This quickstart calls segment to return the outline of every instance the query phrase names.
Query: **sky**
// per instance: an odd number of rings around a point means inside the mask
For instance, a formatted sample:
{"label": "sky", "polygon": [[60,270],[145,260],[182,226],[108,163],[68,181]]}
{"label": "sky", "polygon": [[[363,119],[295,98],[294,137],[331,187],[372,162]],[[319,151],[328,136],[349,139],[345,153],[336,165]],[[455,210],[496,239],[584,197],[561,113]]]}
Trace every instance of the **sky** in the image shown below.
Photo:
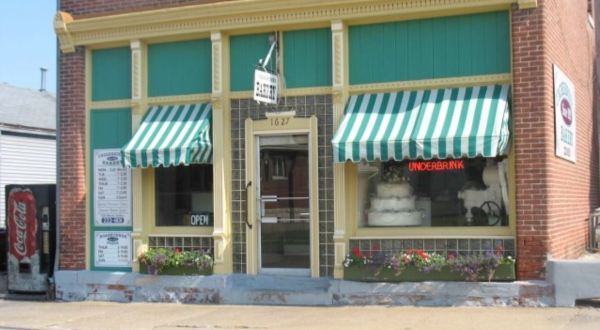
{"label": "sky", "polygon": [[0,83],[5,83],[15,86],[38,90],[40,86],[40,67],[47,67],[46,90],[56,95],[56,36],[53,30],[53,18],[56,12],[56,0],[0,0],[0,12],[4,15],[0,21]]}

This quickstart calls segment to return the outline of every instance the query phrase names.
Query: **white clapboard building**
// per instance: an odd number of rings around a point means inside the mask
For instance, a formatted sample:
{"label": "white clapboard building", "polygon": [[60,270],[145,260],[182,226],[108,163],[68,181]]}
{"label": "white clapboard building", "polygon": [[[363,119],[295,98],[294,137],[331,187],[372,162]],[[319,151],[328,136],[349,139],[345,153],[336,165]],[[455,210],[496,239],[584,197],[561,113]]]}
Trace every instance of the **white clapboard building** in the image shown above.
{"label": "white clapboard building", "polygon": [[12,86],[4,83],[0,83],[0,228],[5,228],[6,219],[5,208],[5,186],[11,184],[39,184],[56,183],[56,110],[55,97],[47,92]]}

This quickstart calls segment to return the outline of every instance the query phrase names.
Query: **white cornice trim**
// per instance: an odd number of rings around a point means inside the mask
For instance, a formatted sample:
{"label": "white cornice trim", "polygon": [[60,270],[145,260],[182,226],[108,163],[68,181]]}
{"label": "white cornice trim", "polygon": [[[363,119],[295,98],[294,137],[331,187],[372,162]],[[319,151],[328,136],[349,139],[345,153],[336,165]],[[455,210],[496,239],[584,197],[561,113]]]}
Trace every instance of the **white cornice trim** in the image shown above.
{"label": "white cornice trim", "polygon": [[511,83],[512,77],[510,73],[501,74],[486,75],[444,78],[393,82],[352,85],[348,88],[351,94],[375,93],[386,92],[394,92],[404,90],[412,90],[427,89],[478,86],[493,84],[502,84]]}
{"label": "white cornice trim", "polygon": [[380,16],[384,17],[395,16],[399,18],[422,13],[449,13],[458,11],[502,9],[509,9],[512,4],[517,4],[521,7],[536,5],[536,0],[294,0],[237,0],[226,2],[178,7],[89,18],[75,19],[67,13],[60,12],[55,16],[54,27],[60,41],[63,52],[73,52],[75,46],[96,44],[146,38],[198,33],[209,33],[216,30],[223,31],[246,28],[257,28],[270,26],[322,22]]}

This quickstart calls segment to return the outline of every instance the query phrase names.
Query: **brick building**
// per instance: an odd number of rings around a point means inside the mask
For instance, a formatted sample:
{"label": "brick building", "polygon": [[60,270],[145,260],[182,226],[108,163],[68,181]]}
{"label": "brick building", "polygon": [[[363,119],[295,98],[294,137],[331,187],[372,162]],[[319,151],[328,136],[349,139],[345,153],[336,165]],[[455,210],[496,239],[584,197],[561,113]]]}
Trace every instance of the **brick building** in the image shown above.
{"label": "brick building", "polygon": [[[271,273],[343,278],[345,256],[353,251],[394,253],[416,249],[456,256],[497,251],[516,257],[517,279],[542,279],[547,258],[576,258],[585,251],[589,212],[598,206],[598,149],[594,98],[595,30],[591,8],[587,0],[337,1],[132,1],[62,0],[54,25],[60,41],[60,261],[60,270],[139,271],[137,262],[102,258],[96,241],[122,231],[125,235],[124,251],[136,255],[150,248],[208,249],[213,256],[215,273]],[[97,154],[111,151],[124,157],[129,197],[108,207],[95,197]],[[258,59],[265,59],[274,40],[277,45],[265,70],[279,73],[279,98],[276,106],[252,101],[252,81]],[[206,116],[191,122],[190,127],[208,120],[208,128],[196,131],[200,147],[176,143],[182,129],[174,118],[187,118],[187,109],[206,109]],[[188,223],[196,216],[210,216],[211,226],[198,227]],[[116,224],[102,221],[125,213]]]}

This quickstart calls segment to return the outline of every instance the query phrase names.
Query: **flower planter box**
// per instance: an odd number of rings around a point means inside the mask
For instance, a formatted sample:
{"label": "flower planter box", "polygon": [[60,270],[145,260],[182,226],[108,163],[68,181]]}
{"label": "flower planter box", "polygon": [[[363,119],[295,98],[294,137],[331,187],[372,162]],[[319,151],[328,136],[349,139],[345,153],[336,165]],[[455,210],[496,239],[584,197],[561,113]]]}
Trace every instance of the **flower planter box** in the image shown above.
{"label": "flower planter box", "polygon": [[158,272],[151,267],[149,267],[145,264],[140,264],[140,274],[161,275],[171,275],[188,276],[213,275],[213,268],[205,269],[201,271],[195,266],[178,266],[174,267],[172,266],[168,267],[164,267]]}
{"label": "flower planter box", "polygon": [[[392,269],[382,269],[378,272],[377,268],[366,266],[351,266],[344,269],[344,280],[368,282],[412,282],[435,281],[465,281],[464,277],[459,272],[452,272],[449,266],[444,266],[440,271],[424,272],[419,272],[417,268],[413,266],[409,266],[399,274]],[[500,264],[496,270],[491,281],[515,281],[515,269],[514,265],[506,264]],[[479,276],[478,281],[488,281],[487,274]]]}

